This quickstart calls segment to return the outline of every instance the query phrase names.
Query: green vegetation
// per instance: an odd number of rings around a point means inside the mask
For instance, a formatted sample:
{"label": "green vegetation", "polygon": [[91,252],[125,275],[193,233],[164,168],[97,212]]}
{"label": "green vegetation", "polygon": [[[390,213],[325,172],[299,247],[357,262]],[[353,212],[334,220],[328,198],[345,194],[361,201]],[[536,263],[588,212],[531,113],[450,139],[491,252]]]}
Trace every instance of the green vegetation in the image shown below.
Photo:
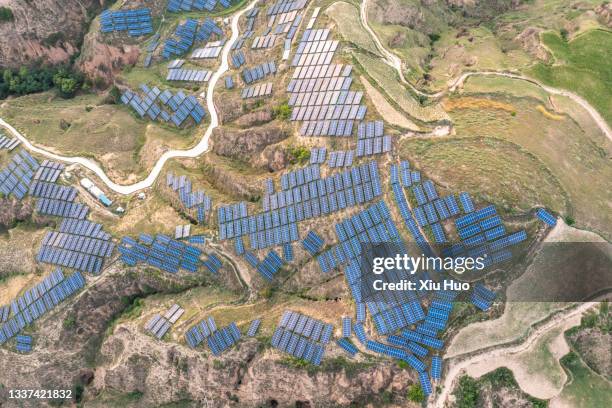
{"label": "green vegetation", "polygon": [[478,382],[474,379],[465,375],[460,377],[458,386],[454,393],[453,393],[456,398],[456,403],[457,408],[471,408],[475,407],[479,397],[480,392]]}
{"label": "green vegetation", "polygon": [[579,408],[584,407],[603,407],[612,405],[612,395],[609,383],[598,375],[594,373],[586,366],[575,352],[570,352],[560,360],[570,379],[559,398],[567,402],[568,406]]}
{"label": "green vegetation", "polygon": [[274,119],[285,120],[286,120],[290,118],[292,111],[291,107],[289,105],[287,100],[282,103],[274,106],[272,111]]}
{"label": "green vegetation", "polygon": [[555,33],[547,32],[542,35],[542,42],[552,51],[555,61],[551,64],[540,63],[530,70],[530,74],[537,78],[546,84],[576,92],[589,101],[608,122],[612,123],[612,67],[609,63],[612,59],[612,33],[604,30],[593,30],[581,35],[568,42]]}
{"label": "green vegetation", "polygon": [[70,314],[64,319],[63,324],[62,323],[64,329],[70,330],[74,328],[76,325],[76,319],[74,315],[72,314]]}
{"label": "green vegetation", "polygon": [[83,76],[67,67],[63,66],[50,67],[48,66],[42,66],[29,68],[24,66],[17,70],[5,69],[0,80],[0,100],[12,95],[18,96],[47,91],[55,87],[61,96],[67,98],[72,97],[80,89],[83,84]]}
{"label": "green vegetation", "polygon": [[535,398],[523,393],[520,389],[516,381],[512,372],[506,367],[500,367],[477,380],[466,375],[460,377],[458,386],[453,393],[456,399],[456,408],[472,408],[484,405],[480,400],[484,390],[495,392],[501,391],[503,389],[516,390],[535,408],[544,408],[548,406],[548,401]]}
{"label": "green vegetation", "polygon": [[0,23],[5,22],[9,22],[14,20],[14,16],[12,10],[12,9],[3,6],[1,7],[0,8]]}
{"label": "green vegetation", "polygon": [[419,384],[414,384],[409,387],[409,388],[407,396],[410,401],[418,403],[422,403],[425,399],[425,394],[422,388]]}
{"label": "green vegetation", "polygon": [[289,155],[291,156],[290,163],[295,164],[303,164],[307,163],[310,158],[310,151],[307,147],[303,146],[298,146],[296,147],[290,147],[288,150]]}
{"label": "green vegetation", "polygon": [[326,9],[325,13],[335,21],[338,27],[338,30],[343,39],[366,52],[376,55],[380,55],[374,42],[361,24],[359,16],[359,10],[353,5],[343,1],[339,1],[334,3]]}

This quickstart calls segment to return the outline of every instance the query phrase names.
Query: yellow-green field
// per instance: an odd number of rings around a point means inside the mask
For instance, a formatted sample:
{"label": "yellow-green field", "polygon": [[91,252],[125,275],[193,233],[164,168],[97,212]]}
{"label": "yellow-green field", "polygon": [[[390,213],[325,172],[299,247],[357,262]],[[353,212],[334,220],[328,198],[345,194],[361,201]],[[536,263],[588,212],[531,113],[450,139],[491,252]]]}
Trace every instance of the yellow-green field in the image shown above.
{"label": "yellow-green field", "polygon": [[359,17],[359,11],[357,7],[346,2],[340,1],[333,4],[326,9],[325,13],[334,20],[343,39],[366,51],[376,55],[379,55],[376,45],[361,24]]}
{"label": "yellow-green field", "polygon": [[[556,194],[542,196],[540,203],[572,217],[576,220],[576,226],[597,232],[609,240],[611,236],[612,211],[610,211],[611,193],[608,185],[612,175],[609,146],[600,135],[594,136],[591,129],[584,129],[569,116],[543,112],[538,101],[528,98],[514,98],[501,94],[488,95],[476,95],[467,99],[453,98],[445,104],[455,124],[457,137],[499,138],[516,146],[523,156],[531,156],[538,162],[537,171],[524,171],[522,177],[522,190],[525,195],[549,181],[557,186]],[[456,154],[452,158],[454,168],[463,166],[467,178],[467,169],[475,163],[462,159],[466,155]],[[498,177],[483,193],[495,195],[495,184],[503,185],[510,182],[507,177]],[[450,176],[453,170],[442,161],[438,171],[447,171]],[[487,182],[488,177],[472,177],[471,183]],[[501,153],[491,152],[498,157],[490,160],[504,160]],[[499,166],[498,175],[503,176],[504,166]],[[461,181],[450,179],[449,183]],[[444,152],[436,152],[439,157]],[[559,199],[561,194],[565,201]]]}

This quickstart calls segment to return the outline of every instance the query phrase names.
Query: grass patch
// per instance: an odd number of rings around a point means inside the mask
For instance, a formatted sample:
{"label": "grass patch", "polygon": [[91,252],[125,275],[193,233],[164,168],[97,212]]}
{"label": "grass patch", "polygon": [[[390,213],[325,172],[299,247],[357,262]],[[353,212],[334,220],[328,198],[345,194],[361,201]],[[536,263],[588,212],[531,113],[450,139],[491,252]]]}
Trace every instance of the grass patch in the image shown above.
{"label": "grass patch", "polygon": [[[532,98],[519,98],[507,96],[503,94],[470,94],[469,96],[512,105],[517,115],[513,116],[507,111],[484,105],[476,107],[464,106],[449,111],[454,122],[457,136],[480,137],[502,139],[516,145],[523,156],[532,156],[537,164],[530,175],[522,174],[521,184],[525,185],[531,198],[527,201],[534,203],[537,197],[541,205],[549,206],[563,216],[573,216],[578,227],[597,232],[610,241],[611,237],[609,226],[612,222],[612,216],[607,205],[612,199],[612,193],[608,187],[608,180],[612,179],[612,167],[609,163],[610,150],[606,142],[591,132],[580,123],[567,116],[564,120],[552,119],[537,109],[541,102]],[[486,184],[490,184],[486,190],[493,191],[500,188],[499,183],[510,183],[509,176],[505,174],[505,159],[500,157],[500,163],[496,167],[495,173],[485,177]],[[555,179],[559,186],[555,195],[534,195],[528,191],[536,185],[552,183]],[[464,170],[459,169],[458,172],[467,171],[469,167],[481,167],[481,163],[469,163],[462,157],[463,152],[455,151],[460,157],[449,157],[450,161],[467,166]],[[478,160],[484,163],[492,160],[483,154]],[[510,163],[509,169],[515,169],[514,164]],[[443,162],[442,168],[448,169],[447,165]],[[500,151],[492,153],[499,155]],[[559,194],[567,196],[562,198]]]}
{"label": "grass patch", "polygon": [[542,41],[553,54],[555,61],[551,64],[540,63],[528,71],[533,76],[548,85],[563,88],[577,93],[589,101],[605,119],[608,123],[612,123],[612,66],[610,62],[612,58],[612,33],[604,30],[591,30],[566,43],[557,33],[549,32],[542,34]]}
{"label": "grass patch", "polygon": [[399,144],[402,157],[410,157],[417,166],[440,185],[453,185],[453,192],[468,191],[480,201],[493,203],[507,212],[527,211],[538,204],[542,204],[557,211],[564,211],[567,205],[564,193],[555,178],[540,161],[514,144],[491,138],[465,138],[447,139],[406,139]]}
{"label": "grass patch", "polygon": [[359,10],[354,5],[341,1],[333,4],[324,12],[336,22],[339,31],[344,40],[367,52],[380,56],[375,44],[367,32],[361,24],[359,16]]}
{"label": "grass patch", "polygon": [[567,401],[571,407],[603,407],[612,405],[612,396],[610,392],[610,383],[591,371],[582,361],[576,353],[570,352],[560,360],[570,379],[560,396],[561,400]]}

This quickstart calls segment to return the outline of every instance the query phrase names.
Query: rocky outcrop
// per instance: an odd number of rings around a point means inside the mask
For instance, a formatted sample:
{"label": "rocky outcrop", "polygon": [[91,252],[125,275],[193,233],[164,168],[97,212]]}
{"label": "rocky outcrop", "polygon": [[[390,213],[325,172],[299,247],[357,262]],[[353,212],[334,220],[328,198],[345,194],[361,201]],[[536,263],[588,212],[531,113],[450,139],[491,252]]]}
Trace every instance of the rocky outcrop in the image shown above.
{"label": "rocky outcrop", "polygon": [[238,118],[236,121],[236,125],[245,128],[249,128],[255,126],[259,126],[267,123],[273,120],[273,115],[271,109],[265,108],[254,112],[251,112]]}
{"label": "rocky outcrop", "polygon": [[40,61],[56,64],[68,62],[71,56],[79,51],[83,37],[89,26],[89,16],[95,15],[104,8],[107,2],[103,0],[40,0],[36,1],[18,0],[5,0],[0,3],[4,7],[9,8],[13,15],[12,21],[0,22],[0,66],[9,67],[18,67]]}
{"label": "rocky outcrop", "polygon": [[594,10],[602,24],[612,29],[612,3],[608,2],[602,2],[602,4],[596,7]]}
{"label": "rocky outcrop", "polygon": [[115,76],[126,66],[136,64],[140,55],[140,48],[135,44],[111,44],[104,42],[102,35],[97,29],[88,33],[85,38],[81,55],[77,62],[78,67],[92,82],[98,86],[102,86],[107,85],[113,82]]}
{"label": "rocky outcrop", "polygon": [[211,139],[213,152],[219,155],[249,163],[254,164],[262,162],[260,155],[266,147],[280,142],[288,137],[288,133],[278,126],[271,125],[267,126],[253,128],[246,130],[240,130],[220,128],[216,128]]}
{"label": "rocky outcrop", "polygon": [[338,358],[340,351],[332,344],[327,346],[326,360],[321,367],[296,368],[282,361],[283,355],[273,349],[269,349],[257,339],[249,338],[242,339],[238,345],[218,356],[192,350],[181,344],[159,342],[148,336],[143,336],[132,323],[119,326],[104,343],[100,351],[104,360],[112,363],[100,367],[91,386],[87,391],[87,400],[95,400],[97,396],[108,392],[141,396],[135,406],[159,406],[180,400],[198,402],[203,406],[226,407],[308,406],[312,407],[361,405],[365,401],[369,401],[375,406],[380,406],[381,395],[385,395],[399,405],[410,406],[406,399],[407,389],[414,381],[409,372],[400,369],[390,362],[380,361],[374,364]]}
{"label": "rocky outcrop", "polygon": [[519,34],[514,40],[520,43],[523,49],[532,56],[542,61],[547,62],[550,60],[550,55],[546,49],[542,44],[540,40],[540,34],[542,30],[538,28],[534,27],[528,27]]}

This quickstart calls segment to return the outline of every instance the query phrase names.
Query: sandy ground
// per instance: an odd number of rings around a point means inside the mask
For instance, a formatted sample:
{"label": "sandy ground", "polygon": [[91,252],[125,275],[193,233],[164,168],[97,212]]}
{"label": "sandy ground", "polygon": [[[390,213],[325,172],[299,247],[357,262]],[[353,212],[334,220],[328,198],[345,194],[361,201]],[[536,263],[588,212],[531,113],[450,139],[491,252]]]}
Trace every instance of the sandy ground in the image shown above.
{"label": "sandy ground", "polygon": [[371,99],[377,111],[383,118],[387,122],[394,125],[411,130],[418,131],[421,129],[416,124],[408,119],[401,113],[396,110],[385,98],[365,77],[361,76],[360,80]]}
{"label": "sandy ground", "polygon": [[[506,367],[512,370],[520,388],[527,393],[537,398],[544,399],[549,399],[559,395],[568,379],[558,360],[570,351],[569,346],[565,340],[563,332],[580,323],[580,315],[576,314],[569,319],[563,321],[549,332],[552,336],[545,338],[542,333],[542,341],[534,342],[524,350],[512,355],[512,352],[478,361],[466,368],[466,373],[474,378],[478,378],[500,367]],[[554,360],[554,372],[544,372],[530,367],[530,363],[538,356],[533,355],[542,347],[546,347]]]}

